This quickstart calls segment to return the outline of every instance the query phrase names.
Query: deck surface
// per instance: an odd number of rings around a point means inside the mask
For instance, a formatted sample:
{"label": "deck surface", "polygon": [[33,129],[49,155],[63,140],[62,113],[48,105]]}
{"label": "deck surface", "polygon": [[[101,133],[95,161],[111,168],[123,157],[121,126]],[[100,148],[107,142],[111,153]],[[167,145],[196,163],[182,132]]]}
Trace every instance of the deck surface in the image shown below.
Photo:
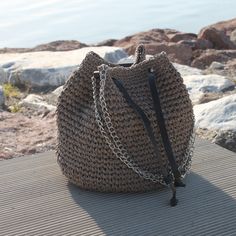
{"label": "deck surface", "polygon": [[191,174],[186,177],[187,188],[178,189],[179,205],[173,208],[168,205],[171,194],[170,190],[135,194],[109,194],[84,191],[68,183],[67,179],[62,175],[56,162],[55,154],[51,152],[8,160],[0,161],[0,235],[53,235],[57,236],[62,235],[132,235],[169,235],[191,235],[236,235],[236,154],[209,142],[197,139],[194,155]]}

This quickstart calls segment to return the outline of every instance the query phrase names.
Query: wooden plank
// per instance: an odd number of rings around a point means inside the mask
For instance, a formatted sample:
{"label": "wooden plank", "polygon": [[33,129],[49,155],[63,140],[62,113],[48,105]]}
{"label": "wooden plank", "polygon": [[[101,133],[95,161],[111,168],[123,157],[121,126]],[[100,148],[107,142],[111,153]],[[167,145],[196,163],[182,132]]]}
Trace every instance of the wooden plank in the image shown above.
{"label": "wooden plank", "polygon": [[203,140],[197,139],[191,174],[186,179],[187,187],[178,189],[179,205],[173,208],[168,205],[168,201],[172,193],[167,189],[160,191],[135,194],[108,194],[85,191],[69,184],[67,180],[61,173],[57,164],[54,152],[49,152],[42,154],[14,159],[0,162],[0,235],[129,235],[230,235],[235,235],[236,229],[236,154]]}

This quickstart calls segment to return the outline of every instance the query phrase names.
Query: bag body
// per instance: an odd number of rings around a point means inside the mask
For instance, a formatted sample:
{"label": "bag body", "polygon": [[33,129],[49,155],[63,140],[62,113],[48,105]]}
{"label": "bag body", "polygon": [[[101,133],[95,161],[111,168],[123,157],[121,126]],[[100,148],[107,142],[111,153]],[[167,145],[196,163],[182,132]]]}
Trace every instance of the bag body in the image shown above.
{"label": "bag body", "polygon": [[[168,174],[173,175],[172,171],[161,132],[162,128],[158,121],[148,80],[150,68],[154,76],[164,120],[164,124],[179,172],[183,177],[190,168],[194,133],[194,119],[192,105],[186,88],[181,77],[164,53],[159,54],[147,60],[136,60],[136,63],[129,67],[115,65],[107,62],[95,53],[89,52],[81,65],[67,81],[61,94],[58,99],[57,114],[58,135],[57,156],[58,162],[64,175],[73,183],[85,189],[106,192],[141,192],[162,188],[165,184],[163,178],[163,168]],[[114,80],[119,80],[128,95],[148,119],[154,137],[158,146],[158,156],[148,134],[143,121],[129,103],[117,86]],[[94,78],[94,72],[100,69],[100,78]],[[105,83],[101,78],[105,74]]]}

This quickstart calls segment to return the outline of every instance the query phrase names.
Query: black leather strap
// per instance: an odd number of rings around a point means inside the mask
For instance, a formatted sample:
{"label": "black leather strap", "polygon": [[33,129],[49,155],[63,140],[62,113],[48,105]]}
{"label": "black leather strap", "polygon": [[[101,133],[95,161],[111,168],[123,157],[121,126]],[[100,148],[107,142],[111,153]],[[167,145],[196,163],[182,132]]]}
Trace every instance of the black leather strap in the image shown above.
{"label": "black leather strap", "polygon": [[120,80],[113,78],[112,78],[115,84],[119,90],[122,94],[127,103],[136,113],[141,119],[143,123],[144,127],[151,142],[153,146],[156,156],[159,157],[159,161],[161,166],[161,170],[164,178],[165,183],[168,185],[173,181],[170,175],[169,177],[166,168],[164,168],[164,165],[162,161],[159,148],[152,129],[150,120],[140,106],[135,103],[130,96]]}
{"label": "black leather strap", "polygon": [[163,143],[164,148],[167,156],[173,173],[176,181],[176,185],[178,185],[181,177],[181,175],[178,169],[178,165],[177,165],[175,157],[172,149],[171,144],[166,127],[165,121],[164,119],[162,110],[159,96],[158,91],[156,85],[156,78],[155,74],[150,71],[148,75],[148,79],[151,93],[153,101],[153,105],[156,115]]}

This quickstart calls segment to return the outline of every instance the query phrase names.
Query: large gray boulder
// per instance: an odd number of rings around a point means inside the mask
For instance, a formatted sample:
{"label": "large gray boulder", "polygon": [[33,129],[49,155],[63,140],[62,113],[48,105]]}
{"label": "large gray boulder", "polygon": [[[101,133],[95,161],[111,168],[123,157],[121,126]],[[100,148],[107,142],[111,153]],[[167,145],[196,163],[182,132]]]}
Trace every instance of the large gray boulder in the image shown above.
{"label": "large gray boulder", "polygon": [[113,63],[117,63],[119,60],[128,56],[124,50],[116,47],[111,47],[105,46],[103,47],[87,47],[80,49],[71,51],[55,52],[44,51],[42,52],[18,53],[10,53],[2,54],[0,58],[0,84],[5,82],[9,82],[13,84],[23,84],[31,88],[39,90],[43,90],[46,88],[57,87],[64,84],[69,75],[80,65],[82,61],[85,57],[88,52],[93,51],[99,55],[107,61]]}
{"label": "large gray boulder", "polygon": [[0,109],[3,109],[5,104],[5,99],[4,92],[2,86],[0,86]]}

